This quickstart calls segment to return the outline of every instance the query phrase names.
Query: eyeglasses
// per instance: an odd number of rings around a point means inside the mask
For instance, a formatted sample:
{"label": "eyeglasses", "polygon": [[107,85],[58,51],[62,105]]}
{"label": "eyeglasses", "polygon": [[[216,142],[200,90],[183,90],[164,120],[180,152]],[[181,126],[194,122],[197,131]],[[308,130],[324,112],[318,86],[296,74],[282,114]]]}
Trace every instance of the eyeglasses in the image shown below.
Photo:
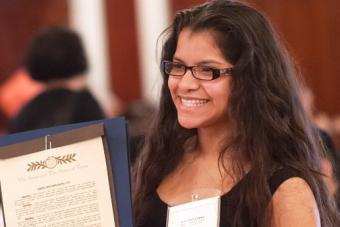
{"label": "eyeglasses", "polygon": [[207,80],[207,81],[216,79],[220,77],[221,76],[227,75],[231,75],[232,71],[232,68],[217,69],[215,68],[204,66],[187,66],[183,64],[176,62],[166,61],[162,61],[162,63],[163,69],[165,73],[172,76],[176,76],[180,77],[185,75],[188,69],[190,70],[194,78],[201,80]]}

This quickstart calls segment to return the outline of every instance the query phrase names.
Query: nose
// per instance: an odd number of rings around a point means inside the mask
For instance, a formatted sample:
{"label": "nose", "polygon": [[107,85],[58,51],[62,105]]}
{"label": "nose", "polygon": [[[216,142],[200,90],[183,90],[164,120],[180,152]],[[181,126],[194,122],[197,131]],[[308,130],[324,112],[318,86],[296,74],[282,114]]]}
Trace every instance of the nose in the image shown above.
{"label": "nose", "polygon": [[191,70],[188,69],[184,75],[182,76],[178,85],[180,89],[187,90],[195,90],[199,88],[199,80],[195,78],[194,77]]}

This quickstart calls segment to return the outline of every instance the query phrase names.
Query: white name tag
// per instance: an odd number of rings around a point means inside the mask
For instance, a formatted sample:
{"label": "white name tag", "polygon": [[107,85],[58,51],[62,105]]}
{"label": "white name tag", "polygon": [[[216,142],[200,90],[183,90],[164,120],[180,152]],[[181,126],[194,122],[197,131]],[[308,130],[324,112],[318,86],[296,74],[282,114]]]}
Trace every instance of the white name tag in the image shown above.
{"label": "white name tag", "polygon": [[168,207],[167,227],[192,227],[190,226],[199,227],[218,227],[220,218],[220,196],[215,196],[217,197],[213,197],[196,201],[175,206],[171,207]]}

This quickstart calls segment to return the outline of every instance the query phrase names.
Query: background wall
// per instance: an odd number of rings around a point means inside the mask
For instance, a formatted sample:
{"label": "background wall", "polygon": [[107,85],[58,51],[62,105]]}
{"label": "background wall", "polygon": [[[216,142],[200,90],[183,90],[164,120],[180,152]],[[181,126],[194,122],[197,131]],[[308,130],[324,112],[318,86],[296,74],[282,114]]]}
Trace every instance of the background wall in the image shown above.
{"label": "background wall", "polygon": [[0,0],[0,76],[0,81],[6,79],[19,65],[22,52],[35,32],[44,27],[55,24],[68,25],[68,9],[67,0],[10,0],[12,1],[4,0]]}
{"label": "background wall", "polygon": [[138,60],[137,34],[136,19],[134,5],[134,0],[114,1],[106,0],[107,27],[108,31],[109,47],[111,71],[111,85],[117,96],[124,101],[128,103],[141,98],[141,93],[140,66]]}

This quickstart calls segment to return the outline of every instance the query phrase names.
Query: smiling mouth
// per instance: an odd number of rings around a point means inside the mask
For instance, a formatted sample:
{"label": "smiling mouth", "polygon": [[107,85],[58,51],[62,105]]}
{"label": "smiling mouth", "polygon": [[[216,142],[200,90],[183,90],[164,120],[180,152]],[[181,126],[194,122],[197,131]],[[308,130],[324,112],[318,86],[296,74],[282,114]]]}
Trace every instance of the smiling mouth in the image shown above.
{"label": "smiling mouth", "polygon": [[181,104],[186,107],[196,107],[201,106],[209,102],[208,101],[207,99],[192,99],[179,97],[180,99]]}

